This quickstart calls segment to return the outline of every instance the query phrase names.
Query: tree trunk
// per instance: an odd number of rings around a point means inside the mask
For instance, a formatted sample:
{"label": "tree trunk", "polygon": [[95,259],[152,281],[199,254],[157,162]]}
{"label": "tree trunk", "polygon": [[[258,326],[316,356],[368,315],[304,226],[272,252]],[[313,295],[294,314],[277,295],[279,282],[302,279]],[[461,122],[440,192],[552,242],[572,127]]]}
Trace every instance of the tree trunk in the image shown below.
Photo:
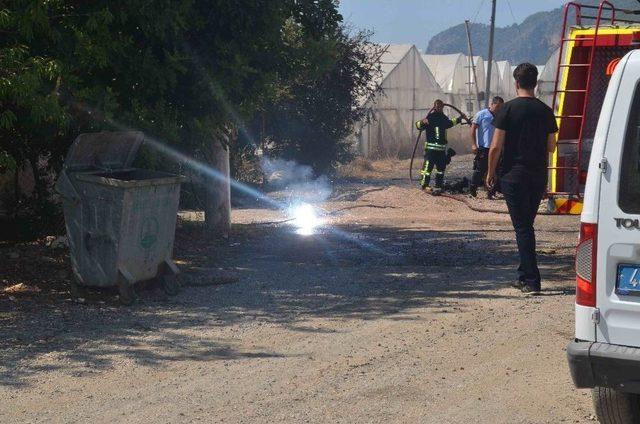
{"label": "tree trunk", "polygon": [[32,155],[28,155],[27,159],[30,166],[34,181],[34,191],[33,193],[35,201],[34,204],[39,208],[43,207],[44,203],[47,199],[46,184],[44,180],[41,171],[38,166],[38,157],[36,153]]}
{"label": "tree trunk", "polygon": [[213,141],[211,149],[211,154],[210,165],[216,175],[207,175],[205,179],[206,183],[205,214],[205,228],[215,237],[221,237],[228,238],[231,226],[230,179],[230,173],[229,152],[228,148],[218,141]]}
{"label": "tree trunk", "polygon": [[12,218],[17,218],[17,213],[19,209],[19,203],[21,200],[21,193],[19,181],[20,166],[16,160],[15,172],[14,170],[13,189],[13,198],[11,204],[12,206],[9,213]]}

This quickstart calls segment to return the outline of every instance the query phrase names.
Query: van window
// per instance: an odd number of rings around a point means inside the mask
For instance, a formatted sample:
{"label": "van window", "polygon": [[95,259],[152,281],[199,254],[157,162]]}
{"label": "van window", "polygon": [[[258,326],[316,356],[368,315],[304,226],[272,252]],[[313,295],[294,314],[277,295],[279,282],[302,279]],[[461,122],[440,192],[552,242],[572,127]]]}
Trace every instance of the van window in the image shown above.
{"label": "van window", "polygon": [[622,155],[619,194],[619,206],[623,212],[631,214],[640,214],[640,84],[636,90],[627,128]]}

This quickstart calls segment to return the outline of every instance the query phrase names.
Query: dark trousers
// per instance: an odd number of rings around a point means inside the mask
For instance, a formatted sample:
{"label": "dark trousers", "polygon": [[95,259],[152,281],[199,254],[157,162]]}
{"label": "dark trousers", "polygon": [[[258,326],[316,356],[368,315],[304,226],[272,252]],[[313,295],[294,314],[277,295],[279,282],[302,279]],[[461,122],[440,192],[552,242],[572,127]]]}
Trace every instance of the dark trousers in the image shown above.
{"label": "dark trousers", "polygon": [[488,168],[488,163],[489,149],[480,147],[477,151],[474,158],[473,165],[473,172],[471,180],[471,187],[477,188],[484,185],[484,181]]}
{"label": "dark trousers", "polygon": [[502,179],[501,188],[507,204],[508,209],[515,232],[520,261],[518,269],[519,280],[539,289],[541,279],[537,262],[534,223],[540,203],[545,191],[546,181],[542,178],[537,178],[529,176],[523,176],[516,179]]}
{"label": "dark trousers", "polygon": [[421,185],[424,188],[429,186],[432,174],[435,172],[435,185],[438,189],[443,187],[444,175],[447,164],[447,159],[446,152],[442,150],[428,149],[425,152],[422,174]]}
{"label": "dark trousers", "polygon": [[[489,158],[489,148],[479,148],[474,158],[473,167],[473,172],[470,183],[470,189],[475,190],[484,185],[484,181],[488,170]],[[489,192],[490,195],[494,195],[498,189],[498,184],[491,190]]]}

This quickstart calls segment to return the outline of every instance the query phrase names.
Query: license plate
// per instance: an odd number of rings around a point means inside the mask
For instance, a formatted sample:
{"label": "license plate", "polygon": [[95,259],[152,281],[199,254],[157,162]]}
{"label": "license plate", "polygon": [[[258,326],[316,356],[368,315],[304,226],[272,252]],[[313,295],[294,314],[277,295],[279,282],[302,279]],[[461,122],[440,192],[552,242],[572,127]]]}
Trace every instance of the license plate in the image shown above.
{"label": "license plate", "polygon": [[623,295],[635,295],[640,296],[640,265],[636,264],[619,264],[617,274],[616,293]]}

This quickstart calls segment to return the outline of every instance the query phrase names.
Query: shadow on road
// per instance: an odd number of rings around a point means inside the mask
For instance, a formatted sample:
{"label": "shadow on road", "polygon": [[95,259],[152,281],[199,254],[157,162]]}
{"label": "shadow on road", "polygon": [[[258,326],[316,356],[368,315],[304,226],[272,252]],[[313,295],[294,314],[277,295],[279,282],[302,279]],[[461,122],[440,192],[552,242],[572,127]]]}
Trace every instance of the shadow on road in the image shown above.
{"label": "shadow on road", "polygon": [[[153,287],[142,293],[142,303],[132,307],[120,307],[111,295],[88,297],[84,304],[64,300],[68,293],[43,302],[36,298],[0,299],[0,385],[11,386],[27,385],[34,374],[58,369],[74,376],[97,373],[126,361],[157,367],[183,361],[207,361],[223,359],[280,358],[283,354],[258,347],[248,350],[239,348],[237,342],[223,330],[232,325],[278,324],[294,331],[315,333],[323,331],[304,325],[311,318],[373,320],[382,318],[405,319],[402,314],[414,308],[431,308],[443,312],[464,298],[520,298],[516,292],[499,290],[511,282],[516,259],[514,241],[487,239],[485,231],[413,231],[382,227],[351,227],[307,237],[299,237],[286,226],[236,226],[234,239],[228,242],[212,242],[195,226],[183,227],[177,234],[176,251],[186,278],[196,278],[205,282],[204,287],[187,287],[176,298],[166,298]],[[570,295],[572,289],[564,285],[571,273],[571,253],[540,256],[545,282],[554,288],[545,295]],[[206,269],[223,268],[237,277],[237,283],[218,285],[215,275],[208,276]]]}

